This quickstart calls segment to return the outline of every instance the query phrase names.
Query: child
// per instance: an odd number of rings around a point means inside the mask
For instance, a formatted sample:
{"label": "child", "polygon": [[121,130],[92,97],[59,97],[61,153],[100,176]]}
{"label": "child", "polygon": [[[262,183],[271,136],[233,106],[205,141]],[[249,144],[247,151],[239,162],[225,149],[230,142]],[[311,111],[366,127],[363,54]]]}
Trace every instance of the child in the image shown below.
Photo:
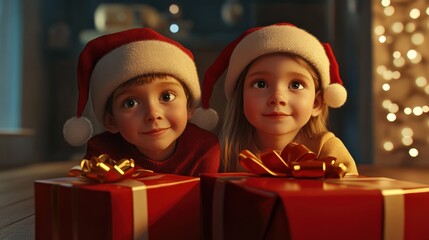
{"label": "child", "polygon": [[[78,66],[78,78],[79,94],[77,115],[66,122],[63,130],[65,138],[70,144],[75,146],[87,143],[86,159],[104,154],[117,161],[124,158],[133,159],[138,166],[155,172],[194,176],[204,172],[218,172],[220,157],[219,143],[215,135],[188,122],[200,98],[200,89],[198,76],[192,53],[178,43],[147,28],[141,28],[105,35],[90,41],[83,50],[80,56]],[[92,134],[92,127],[88,119],[81,117],[90,93],[95,116],[107,131],[90,138]]]}
{"label": "child", "polygon": [[352,157],[340,139],[327,130],[326,124],[328,113],[328,106],[336,108],[344,104],[347,94],[339,76],[337,63],[329,45],[320,43],[314,36],[299,28],[287,23],[282,23],[269,26],[251,29],[247,31],[227,46],[206,73],[203,88],[202,107],[208,110],[208,102],[215,82],[227,68],[225,80],[225,91],[228,102],[225,111],[225,118],[220,135],[222,154],[222,162],[226,171],[240,171],[245,169],[238,163],[239,153],[243,150],[247,149],[258,156],[262,152],[267,149],[273,149],[280,153],[289,142],[296,142],[304,145],[317,154],[318,158],[332,156],[337,158],[337,163],[344,163],[348,169],[348,174],[358,174],[356,165]]}

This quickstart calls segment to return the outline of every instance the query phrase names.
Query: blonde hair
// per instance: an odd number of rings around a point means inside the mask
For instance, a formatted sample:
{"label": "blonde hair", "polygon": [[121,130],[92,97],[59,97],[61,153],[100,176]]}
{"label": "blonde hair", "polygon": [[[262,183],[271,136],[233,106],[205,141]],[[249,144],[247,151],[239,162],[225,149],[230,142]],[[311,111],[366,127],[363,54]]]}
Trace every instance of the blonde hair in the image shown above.
{"label": "blonde hair", "polygon": [[[219,137],[221,148],[221,169],[227,172],[236,171],[238,168],[238,156],[240,152],[248,147],[252,140],[255,129],[248,121],[244,114],[243,101],[243,96],[244,80],[250,67],[259,57],[251,62],[241,73],[239,77],[231,97],[227,103],[224,114],[225,118]],[[312,138],[327,131],[328,108],[327,104],[323,101],[321,113],[315,117],[311,117],[309,121],[303,126],[299,132],[297,137],[302,138]],[[290,57],[308,70],[314,81],[316,94],[319,90],[323,97],[323,91],[319,75],[316,69],[307,61],[300,56],[288,53],[280,53],[286,56]]]}

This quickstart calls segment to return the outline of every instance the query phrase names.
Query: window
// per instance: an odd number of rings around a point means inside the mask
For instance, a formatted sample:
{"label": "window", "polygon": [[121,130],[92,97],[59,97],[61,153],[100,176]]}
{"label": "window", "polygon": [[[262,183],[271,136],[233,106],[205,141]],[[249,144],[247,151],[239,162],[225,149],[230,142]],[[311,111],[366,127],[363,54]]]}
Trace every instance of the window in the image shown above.
{"label": "window", "polygon": [[21,18],[21,1],[9,0],[2,0],[0,3],[0,57],[0,108],[2,112],[0,115],[0,129],[4,129],[9,131],[19,129],[21,120],[20,116],[21,114],[21,68],[22,64]]}

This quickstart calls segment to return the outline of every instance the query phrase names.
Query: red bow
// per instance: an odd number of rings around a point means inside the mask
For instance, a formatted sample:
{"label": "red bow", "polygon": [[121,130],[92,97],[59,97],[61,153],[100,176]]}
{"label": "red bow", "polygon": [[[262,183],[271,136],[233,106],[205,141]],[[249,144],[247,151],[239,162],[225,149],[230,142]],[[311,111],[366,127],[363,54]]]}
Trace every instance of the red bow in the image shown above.
{"label": "red bow", "polygon": [[137,177],[147,173],[153,173],[153,171],[140,168],[136,169],[133,159],[122,159],[118,162],[112,159],[106,154],[102,154],[97,157],[93,157],[89,160],[85,159],[82,160],[80,166],[75,167],[70,170],[68,174],[70,176],[83,176],[97,181],[106,183],[120,181],[125,179]]}
{"label": "red bow", "polygon": [[336,164],[336,158],[329,156],[321,159],[317,159],[317,155],[302,144],[291,142],[283,150],[280,155],[275,151],[269,149],[262,152],[259,159],[254,154],[247,150],[243,150],[239,155],[239,163],[250,172],[263,176],[287,177],[308,178],[340,178],[344,177],[347,171],[347,167],[342,163]]}

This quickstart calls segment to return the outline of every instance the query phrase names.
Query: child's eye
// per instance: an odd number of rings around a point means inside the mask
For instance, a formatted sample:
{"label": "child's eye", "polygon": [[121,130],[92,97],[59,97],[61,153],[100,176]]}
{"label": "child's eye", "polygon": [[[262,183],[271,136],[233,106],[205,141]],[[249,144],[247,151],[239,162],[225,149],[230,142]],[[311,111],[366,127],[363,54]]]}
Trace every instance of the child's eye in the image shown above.
{"label": "child's eye", "polygon": [[167,92],[163,92],[160,97],[160,100],[164,102],[168,102],[173,101],[176,97],[176,96],[173,92],[169,91],[165,91]]}
{"label": "child's eye", "polygon": [[265,81],[261,80],[254,82],[252,85],[253,88],[267,88],[268,86],[268,85]]}
{"label": "child's eye", "polygon": [[304,88],[303,84],[302,84],[298,81],[294,81],[290,84],[290,88],[293,89],[302,89]]}
{"label": "child's eye", "polygon": [[135,107],[137,104],[138,106],[138,104],[137,100],[133,99],[128,99],[124,101],[123,106],[124,108],[129,109]]}

